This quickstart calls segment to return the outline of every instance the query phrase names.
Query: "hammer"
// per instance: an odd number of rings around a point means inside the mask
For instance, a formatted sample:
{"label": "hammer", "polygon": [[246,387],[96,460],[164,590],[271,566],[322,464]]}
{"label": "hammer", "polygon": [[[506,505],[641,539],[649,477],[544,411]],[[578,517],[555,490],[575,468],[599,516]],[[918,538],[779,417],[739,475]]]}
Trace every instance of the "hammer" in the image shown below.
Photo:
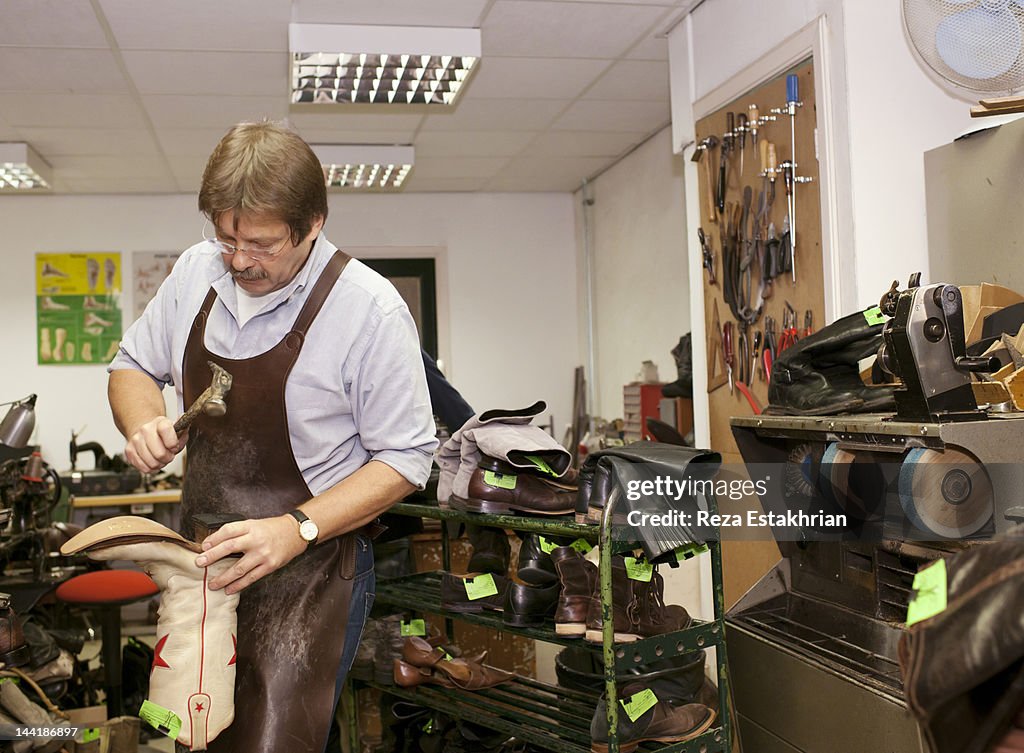
{"label": "hammer", "polygon": [[231,389],[233,379],[230,373],[214,362],[207,361],[213,373],[213,377],[210,386],[202,392],[188,410],[177,419],[174,426],[177,435],[184,434],[197,416],[201,413],[214,417],[224,416],[227,408],[224,398]]}

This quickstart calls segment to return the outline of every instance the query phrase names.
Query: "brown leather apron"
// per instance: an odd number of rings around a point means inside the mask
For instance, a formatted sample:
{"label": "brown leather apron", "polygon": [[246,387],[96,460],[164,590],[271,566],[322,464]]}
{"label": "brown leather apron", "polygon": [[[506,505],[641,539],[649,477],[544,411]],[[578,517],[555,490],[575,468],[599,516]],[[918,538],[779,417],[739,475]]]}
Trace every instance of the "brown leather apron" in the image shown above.
{"label": "brown leather apron", "polygon": [[[333,693],[343,647],[355,566],[355,534],[349,534],[317,544],[282,568],[242,590],[238,613],[237,657],[234,723],[208,747],[217,753],[323,753],[333,710]],[[305,334],[350,258],[339,250],[323,270],[289,333],[275,347],[253,358],[234,360],[211,354],[204,345],[206,322],[218,294],[211,288],[192,326],[183,358],[183,391],[187,406],[211,383],[210,360],[230,371],[234,380],[227,398],[227,414],[217,418],[201,416],[190,427],[181,512],[183,533],[192,539],[195,530],[190,516],[197,513],[236,513],[251,519],[283,515],[313,497],[302,477],[291,448],[285,401],[285,384],[303,346]]]}

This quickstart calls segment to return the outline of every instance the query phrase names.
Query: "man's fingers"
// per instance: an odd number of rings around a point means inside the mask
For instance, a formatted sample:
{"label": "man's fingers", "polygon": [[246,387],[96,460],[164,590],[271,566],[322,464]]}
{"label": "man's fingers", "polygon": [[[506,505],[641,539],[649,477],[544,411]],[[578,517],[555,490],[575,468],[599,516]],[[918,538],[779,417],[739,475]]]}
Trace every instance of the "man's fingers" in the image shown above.
{"label": "man's fingers", "polygon": [[163,418],[158,421],[155,427],[156,431],[164,446],[170,451],[176,451],[179,445],[179,438],[174,429],[174,424],[167,418]]}

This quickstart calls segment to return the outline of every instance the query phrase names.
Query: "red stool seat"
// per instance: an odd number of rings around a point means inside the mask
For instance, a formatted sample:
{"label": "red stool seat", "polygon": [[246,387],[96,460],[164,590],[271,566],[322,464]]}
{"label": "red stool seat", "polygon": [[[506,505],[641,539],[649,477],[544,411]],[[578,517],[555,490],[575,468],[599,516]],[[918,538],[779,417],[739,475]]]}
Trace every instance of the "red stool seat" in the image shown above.
{"label": "red stool seat", "polygon": [[89,606],[123,605],[158,594],[159,589],[152,579],[144,573],[131,570],[102,570],[78,575],[62,583],[56,590],[56,597],[63,602]]}

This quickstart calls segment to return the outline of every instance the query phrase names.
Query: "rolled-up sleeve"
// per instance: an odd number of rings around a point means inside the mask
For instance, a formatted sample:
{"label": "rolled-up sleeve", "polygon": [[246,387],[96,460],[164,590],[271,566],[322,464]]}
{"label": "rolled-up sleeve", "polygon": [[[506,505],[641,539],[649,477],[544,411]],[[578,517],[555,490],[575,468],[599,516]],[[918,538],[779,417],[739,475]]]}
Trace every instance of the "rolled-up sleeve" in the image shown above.
{"label": "rolled-up sleeve", "polygon": [[419,489],[423,489],[428,479],[434,451],[437,445],[436,434],[416,328],[408,309],[403,306],[396,306],[382,313],[377,325],[365,333],[357,368],[353,375],[350,392],[354,419],[363,446],[375,460],[386,463]]}

